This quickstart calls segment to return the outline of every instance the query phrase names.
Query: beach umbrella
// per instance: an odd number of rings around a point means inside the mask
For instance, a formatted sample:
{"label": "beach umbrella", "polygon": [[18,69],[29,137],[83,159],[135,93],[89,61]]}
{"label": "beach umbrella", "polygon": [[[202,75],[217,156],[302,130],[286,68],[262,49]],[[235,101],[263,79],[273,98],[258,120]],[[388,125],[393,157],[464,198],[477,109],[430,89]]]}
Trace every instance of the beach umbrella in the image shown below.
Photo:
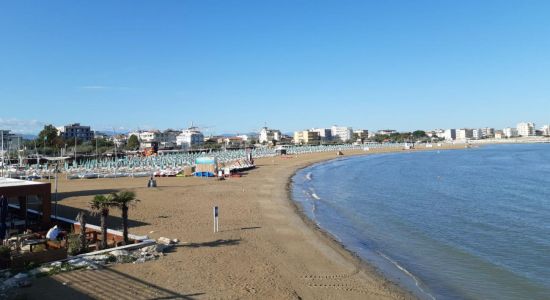
{"label": "beach umbrella", "polygon": [[0,240],[4,240],[6,233],[6,228],[7,230],[6,223],[8,211],[8,199],[2,195],[1,197],[0,195]]}

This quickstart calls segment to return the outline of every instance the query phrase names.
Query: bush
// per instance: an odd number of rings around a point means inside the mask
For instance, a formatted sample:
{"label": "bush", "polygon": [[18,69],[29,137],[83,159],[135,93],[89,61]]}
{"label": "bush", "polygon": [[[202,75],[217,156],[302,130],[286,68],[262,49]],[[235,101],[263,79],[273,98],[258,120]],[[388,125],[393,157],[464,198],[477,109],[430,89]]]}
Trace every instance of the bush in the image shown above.
{"label": "bush", "polygon": [[69,255],[73,256],[79,254],[80,254],[81,244],[81,242],[78,234],[77,234],[72,233],[67,236],[67,251]]}

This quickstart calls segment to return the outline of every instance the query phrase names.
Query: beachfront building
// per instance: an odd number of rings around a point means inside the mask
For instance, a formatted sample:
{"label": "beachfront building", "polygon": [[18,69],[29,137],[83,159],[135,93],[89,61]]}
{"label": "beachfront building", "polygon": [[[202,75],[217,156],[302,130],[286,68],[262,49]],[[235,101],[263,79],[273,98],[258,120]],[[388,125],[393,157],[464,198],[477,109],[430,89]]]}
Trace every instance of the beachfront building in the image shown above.
{"label": "beachfront building", "polygon": [[496,130],[494,133],[494,138],[497,139],[501,139],[505,137],[503,131],[501,130]]}
{"label": "beachfront building", "polygon": [[318,133],[321,140],[322,141],[328,141],[332,140],[332,132],[330,128],[313,128],[309,131],[317,132]]}
{"label": "beachfront building", "polygon": [[90,126],[84,126],[79,123],[75,123],[67,125],[58,128],[58,134],[65,139],[77,139],[85,141],[91,141],[94,137],[94,132],[92,131]]}
{"label": "beachfront building", "polygon": [[495,136],[495,130],[496,129],[487,127],[480,130],[482,130],[482,134],[483,138],[491,138]]}
{"label": "beachfront building", "polygon": [[319,145],[321,140],[318,132],[309,130],[305,130],[301,131],[298,131],[294,132],[294,134],[293,143],[299,145]]}
{"label": "beachfront building", "polygon": [[353,132],[355,140],[359,143],[363,143],[364,141],[368,139],[368,130],[364,129],[360,130],[354,130]]}
{"label": "beachfront building", "polygon": [[176,145],[184,149],[186,149],[202,145],[204,143],[205,139],[205,138],[201,131],[196,127],[191,127],[182,131],[176,138]]}
{"label": "beachfront building", "polygon": [[259,143],[266,143],[277,142],[281,140],[282,136],[281,132],[278,130],[272,129],[266,128],[268,127],[264,127],[260,130],[259,139]]}
{"label": "beachfront building", "polygon": [[459,140],[463,140],[472,139],[473,137],[473,131],[472,129],[462,128],[463,129],[458,129],[456,133],[456,139]]}
{"label": "beachfront building", "polygon": [[541,129],[541,134],[544,136],[550,136],[550,125],[544,125]]}
{"label": "beachfront building", "polygon": [[515,128],[507,127],[502,130],[504,137],[508,138],[517,137],[518,135],[518,130]]}
{"label": "beachfront building", "polygon": [[353,139],[353,130],[351,127],[339,126],[335,125],[331,127],[331,135],[334,139],[338,139],[344,142],[347,142]]}
{"label": "beachfront building", "polygon": [[177,146],[177,136],[183,132],[179,130],[167,129],[160,134],[159,143],[159,148],[164,149],[169,149],[173,148]]}
{"label": "beachfront building", "polygon": [[445,136],[445,130],[441,129],[434,129],[436,130],[426,131],[426,135],[431,138],[444,138]]}
{"label": "beachfront building", "polygon": [[129,136],[135,135],[137,137],[140,144],[140,149],[142,149],[153,148],[158,147],[159,142],[161,133],[157,130],[150,130],[146,131],[138,131],[130,133]]}
{"label": "beachfront building", "polygon": [[444,137],[446,141],[452,141],[456,140],[457,136],[456,134],[456,130],[454,129],[446,129],[444,133]]}
{"label": "beachfront building", "polygon": [[523,122],[517,124],[517,134],[520,136],[526,137],[527,136],[534,136],[535,134],[535,124],[531,122]]}
{"label": "beachfront building", "polygon": [[473,129],[472,132],[472,138],[475,139],[483,139],[484,137],[483,133],[483,129]]}

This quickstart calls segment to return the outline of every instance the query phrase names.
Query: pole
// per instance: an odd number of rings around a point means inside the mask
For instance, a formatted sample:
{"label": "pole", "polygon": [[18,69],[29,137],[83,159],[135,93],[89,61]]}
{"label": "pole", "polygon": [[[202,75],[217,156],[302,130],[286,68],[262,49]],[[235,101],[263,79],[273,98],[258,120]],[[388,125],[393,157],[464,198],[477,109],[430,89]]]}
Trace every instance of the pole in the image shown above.
{"label": "pole", "polygon": [[55,203],[54,210],[54,214],[57,222],[58,213],[57,215],[58,201],[58,173],[59,161],[57,161],[57,164],[55,168],[55,190],[54,199]]}
{"label": "pole", "polygon": [[213,210],[214,220],[214,233],[219,232],[219,223],[218,219],[219,211],[217,206],[214,206]]}
{"label": "pole", "polygon": [[77,153],[77,137],[75,132],[75,140],[74,155],[74,160],[76,163]]}

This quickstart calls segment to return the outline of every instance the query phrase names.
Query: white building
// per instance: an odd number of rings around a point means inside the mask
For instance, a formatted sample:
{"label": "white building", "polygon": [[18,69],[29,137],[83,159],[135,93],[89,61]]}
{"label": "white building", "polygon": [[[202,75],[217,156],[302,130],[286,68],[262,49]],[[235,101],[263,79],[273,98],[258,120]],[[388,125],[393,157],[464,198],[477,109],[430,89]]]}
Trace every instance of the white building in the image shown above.
{"label": "white building", "polygon": [[331,134],[334,139],[339,139],[344,142],[345,142],[349,141],[353,139],[353,130],[351,127],[337,126],[336,125],[331,127]]}
{"label": "white building", "polygon": [[512,128],[508,127],[502,130],[504,137],[508,138],[517,137],[518,135],[518,130],[516,128]]}
{"label": "white building", "polygon": [[191,127],[183,131],[177,136],[176,141],[177,146],[179,146],[185,149],[196,146],[202,145],[204,142],[204,136],[199,130],[197,127]]}
{"label": "white building", "polygon": [[128,136],[123,134],[119,134],[111,137],[110,140],[119,148],[123,147],[127,144],[128,138]]}
{"label": "white building", "polygon": [[542,127],[541,130],[543,136],[550,136],[550,125],[546,125]]}
{"label": "white building", "polygon": [[457,136],[456,134],[456,130],[454,129],[446,129],[444,133],[444,136],[445,140],[450,141],[456,140]]}
{"label": "white building", "polygon": [[517,134],[520,136],[534,136],[535,134],[535,124],[531,122],[523,122],[517,124]]}
{"label": "white building", "polygon": [[317,132],[319,135],[320,139],[324,141],[328,141],[332,140],[332,132],[330,128],[313,128],[309,131]]}
{"label": "white building", "polygon": [[269,129],[267,127],[263,127],[260,132],[259,137],[259,143],[278,141],[280,141],[282,136],[280,131],[279,130]]}
{"label": "white building", "polygon": [[128,137],[132,137],[130,136],[134,135],[137,137],[140,144],[140,149],[151,148],[152,148],[159,145],[161,133],[157,130],[149,130],[147,131],[138,131],[130,133],[129,133]]}
{"label": "white building", "polygon": [[473,129],[463,128],[456,131],[456,139],[459,140],[463,140],[472,139],[473,137]]}
{"label": "white building", "polygon": [[483,131],[483,129],[473,129],[472,132],[472,138],[475,139],[483,139],[485,137]]}
{"label": "white building", "polygon": [[239,138],[243,140],[242,141],[246,142],[250,139],[248,135],[239,135],[235,136]]}
{"label": "white building", "polygon": [[496,129],[487,127],[480,130],[482,130],[482,134],[483,138],[491,138],[495,136],[495,130]]}

